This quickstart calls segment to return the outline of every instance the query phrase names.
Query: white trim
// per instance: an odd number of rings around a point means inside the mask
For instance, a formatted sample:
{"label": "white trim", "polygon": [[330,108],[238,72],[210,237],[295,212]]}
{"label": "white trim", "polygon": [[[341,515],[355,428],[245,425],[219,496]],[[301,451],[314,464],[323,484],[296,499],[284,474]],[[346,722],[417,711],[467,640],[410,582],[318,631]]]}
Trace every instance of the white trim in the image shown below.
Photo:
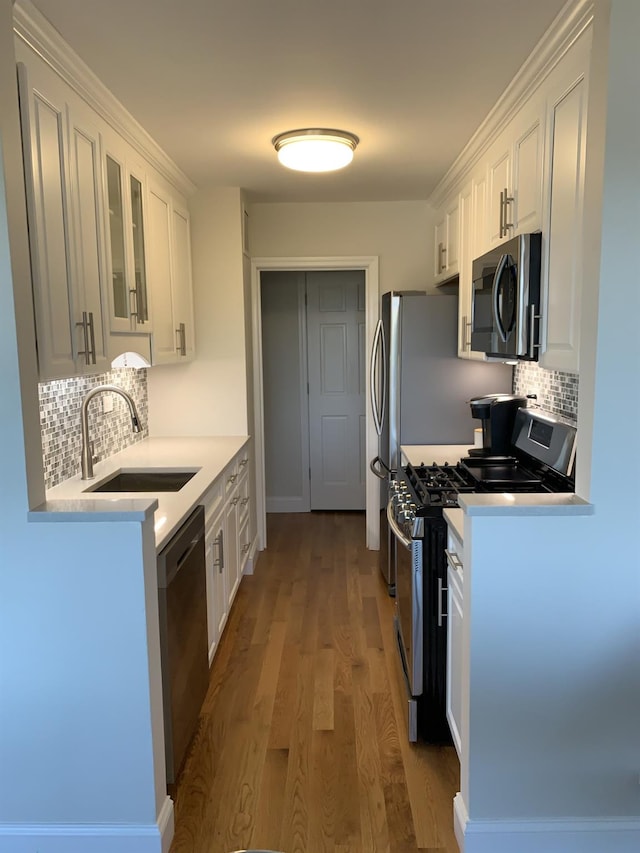
{"label": "white trim", "polygon": [[[282,497],[272,497],[266,498],[266,513],[304,513],[310,511],[309,500],[303,495],[298,496]],[[304,481],[308,483],[308,477],[303,477]]]}
{"label": "white trim", "polygon": [[565,819],[513,820],[470,820],[460,793],[454,799],[454,826],[456,838],[461,853],[538,853],[605,853],[636,853],[640,848],[640,819],[635,818]]}
{"label": "white trim", "polygon": [[558,63],[581,34],[592,23],[594,0],[577,0],[564,6],[511,82],[427,200],[437,209],[450,196],[453,191],[467,179],[503,126],[508,123]]}
{"label": "white trim", "polygon": [[[253,258],[251,265],[252,318],[254,393],[254,427],[256,463],[256,506],[259,550],[266,548],[266,504],[264,458],[264,404],[262,374],[262,340],[260,298],[260,272],[270,270],[312,271],[327,270],[359,269],[365,272],[366,309],[367,375],[374,332],[379,313],[379,265],[377,256],[315,257]],[[380,496],[379,481],[367,468],[366,497],[366,543],[368,548],[375,550],[379,549],[379,506]],[[378,438],[372,416],[369,384],[365,382],[367,419],[366,438],[366,449],[367,459],[371,459],[378,454]]]}
{"label": "white trim", "polygon": [[17,0],[13,8],[14,34],[37,54],[106,121],[147,161],[166,179],[186,196],[192,195],[196,190],[196,186],[177,166],[64,40],[48,21],[29,0]]}
{"label": "white trim", "polygon": [[0,848],[10,850],[14,853],[33,853],[34,848],[40,853],[168,853],[174,834],[174,813],[173,802],[167,795],[163,802],[156,824],[0,824]]}

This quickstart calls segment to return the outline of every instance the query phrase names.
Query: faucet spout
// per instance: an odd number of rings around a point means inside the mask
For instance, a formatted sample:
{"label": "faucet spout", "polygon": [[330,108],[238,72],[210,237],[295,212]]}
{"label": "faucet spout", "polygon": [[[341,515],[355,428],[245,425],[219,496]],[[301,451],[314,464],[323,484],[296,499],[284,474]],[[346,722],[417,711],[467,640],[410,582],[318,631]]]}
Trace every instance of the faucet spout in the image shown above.
{"label": "faucet spout", "polygon": [[128,406],[131,418],[133,432],[138,434],[141,430],[140,419],[133,398],[123,389],[117,385],[104,384],[91,389],[84,397],[81,408],[81,434],[82,438],[81,461],[81,479],[86,480],[94,478],[93,465],[93,457],[89,437],[88,414],[88,405],[95,396],[101,393],[116,393],[124,399]]}

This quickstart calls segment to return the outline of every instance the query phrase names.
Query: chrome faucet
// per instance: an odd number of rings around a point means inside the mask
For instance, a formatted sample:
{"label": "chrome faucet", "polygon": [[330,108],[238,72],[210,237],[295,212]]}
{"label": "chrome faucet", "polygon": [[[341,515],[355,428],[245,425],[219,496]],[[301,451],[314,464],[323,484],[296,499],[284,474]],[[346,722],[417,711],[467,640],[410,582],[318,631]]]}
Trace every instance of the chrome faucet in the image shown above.
{"label": "chrome faucet", "polygon": [[94,479],[93,465],[94,461],[89,437],[88,416],[88,405],[95,396],[101,393],[115,393],[121,396],[127,402],[130,412],[133,432],[138,434],[141,430],[140,421],[133,398],[123,389],[115,385],[106,384],[95,387],[86,394],[83,400],[81,408],[81,429],[82,439],[81,462],[81,480]]}

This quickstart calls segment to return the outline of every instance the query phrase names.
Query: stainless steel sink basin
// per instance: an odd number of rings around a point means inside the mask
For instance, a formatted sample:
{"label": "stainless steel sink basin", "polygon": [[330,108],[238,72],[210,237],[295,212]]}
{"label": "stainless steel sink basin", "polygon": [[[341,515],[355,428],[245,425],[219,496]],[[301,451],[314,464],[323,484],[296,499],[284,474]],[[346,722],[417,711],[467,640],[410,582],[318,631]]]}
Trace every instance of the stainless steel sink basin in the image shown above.
{"label": "stainless steel sink basin", "polygon": [[122,470],[113,474],[107,479],[86,489],[85,492],[178,492],[198,471],[172,471],[148,469],[140,470]]}

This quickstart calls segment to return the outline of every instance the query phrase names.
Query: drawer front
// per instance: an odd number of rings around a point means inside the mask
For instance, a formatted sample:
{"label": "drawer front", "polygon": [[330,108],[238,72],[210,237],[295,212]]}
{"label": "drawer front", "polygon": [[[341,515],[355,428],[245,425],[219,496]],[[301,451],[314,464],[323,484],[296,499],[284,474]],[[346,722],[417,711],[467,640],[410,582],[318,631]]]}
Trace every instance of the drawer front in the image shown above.
{"label": "drawer front", "polygon": [[239,497],[239,521],[241,527],[248,518],[251,500],[250,491],[249,478],[246,476],[241,479],[238,489]]}
{"label": "drawer front", "polygon": [[223,477],[224,483],[225,495],[229,495],[237,485],[239,479],[238,458],[235,458],[225,470]]}
{"label": "drawer front", "polygon": [[241,570],[241,574],[247,562],[251,548],[250,526],[247,518],[241,525],[238,538],[239,548],[239,555]]}

